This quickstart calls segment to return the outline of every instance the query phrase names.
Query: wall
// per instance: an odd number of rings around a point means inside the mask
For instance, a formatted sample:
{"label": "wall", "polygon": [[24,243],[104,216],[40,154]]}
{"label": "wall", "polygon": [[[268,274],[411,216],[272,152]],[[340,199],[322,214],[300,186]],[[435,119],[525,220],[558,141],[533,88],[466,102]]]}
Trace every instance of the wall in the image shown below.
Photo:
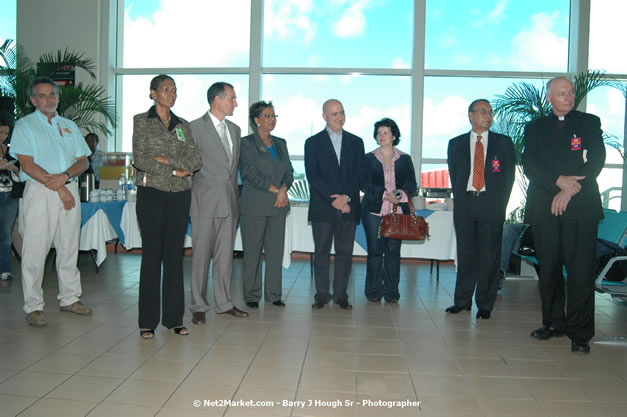
{"label": "wall", "polygon": [[[114,19],[116,0],[17,0],[17,42],[24,47],[27,55],[33,62],[37,62],[40,56],[45,53],[68,49],[84,52],[86,57],[93,59],[96,64],[96,77],[94,81],[84,70],[77,70],[76,77],[77,82],[102,84],[108,92],[108,95],[112,95],[114,83],[113,77],[108,73],[109,62],[113,62],[111,56],[115,50],[115,36],[110,36],[111,31],[110,24]],[[101,137],[99,147],[103,150],[108,150],[106,138]]]}

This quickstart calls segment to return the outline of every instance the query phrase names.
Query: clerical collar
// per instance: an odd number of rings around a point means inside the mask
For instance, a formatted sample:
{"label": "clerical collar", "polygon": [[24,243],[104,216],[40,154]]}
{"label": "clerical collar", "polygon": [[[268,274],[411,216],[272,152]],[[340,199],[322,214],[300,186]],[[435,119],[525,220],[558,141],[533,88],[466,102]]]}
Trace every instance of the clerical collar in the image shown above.
{"label": "clerical collar", "polygon": [[558,120],[560,121],[564,121],[565,119],[565,117],[563,116],[558,116]]}

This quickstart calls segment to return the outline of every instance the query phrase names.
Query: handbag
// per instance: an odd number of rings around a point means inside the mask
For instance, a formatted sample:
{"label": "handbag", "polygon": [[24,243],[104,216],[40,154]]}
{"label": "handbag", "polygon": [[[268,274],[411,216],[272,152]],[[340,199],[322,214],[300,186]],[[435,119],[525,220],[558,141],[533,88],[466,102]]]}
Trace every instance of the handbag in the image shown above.
{"label": "handbag", "polygon": [[424,241],[429,235],[429,226],[423,217],[417,216],[411,199],[408,199],[408,203],[411,214],[400,214],[396,212],[398,205],[394,203],[393,212],[382,217],[379,227],[378,238],[385,238],[403,240],[411,240]]}

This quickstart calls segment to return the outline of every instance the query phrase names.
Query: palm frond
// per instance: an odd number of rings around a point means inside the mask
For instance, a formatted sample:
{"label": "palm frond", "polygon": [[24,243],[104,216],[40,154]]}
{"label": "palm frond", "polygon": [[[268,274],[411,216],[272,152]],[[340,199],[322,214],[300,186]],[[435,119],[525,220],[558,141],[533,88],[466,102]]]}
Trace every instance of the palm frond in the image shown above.
{"label": "palm frond", "polygon": [[60,114],[72,120],[80,127],[92,132],[99,132],[107,135],[111,133],[108,127],[108,124],[115,127],[117,123],[117,118],[114,105],[110,99],[106,96],[103,88],[98,85],[83,85],[83,83],[79,83],[75,85],[64,86],[60,88],[60,99],[58,111]]}
{"label": "palm frond", "polygon": [[621,142],[617,136],[604,132],[603,131],[603,136],[602,134],[604,144],[616,150],[617,150],[623,159],[625,159],[625,156],[622,142]]}
{"label": "palm frond", "polygon": [[65,65],[72,65],[77,68],[81,68],[87,72],[94,80],[97,77],[94,71],[96,67],[94,60],[90,58],[86,58],[84,53],[66,48],[65,51],[58,50],[56,53],[51,52],[43,54],[38,61],[39,66],[45,69],[45,73],[41,73],[40,75],[50,75]]}
{"label": "palm frond", "polygon": [[605,75],[605,71],[599,70],[588,70],[590,71],[583,72],[574,77],[575,99],[575,109],[576,109],[589,92],[596,88],[605,86],[619,89],[623,91],[623,87],[622,83]]}

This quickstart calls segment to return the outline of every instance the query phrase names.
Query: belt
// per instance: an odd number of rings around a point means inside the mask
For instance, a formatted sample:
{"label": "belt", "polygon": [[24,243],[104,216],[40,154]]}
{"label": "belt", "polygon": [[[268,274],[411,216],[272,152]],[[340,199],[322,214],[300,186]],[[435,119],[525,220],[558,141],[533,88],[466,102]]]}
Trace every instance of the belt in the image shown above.
{"label": "belt", "polygon": [[478,197],[486,195],[486,191],[480,191],[482,192],[476,191],[467,191],[466,194],[467,195],[475,197]]}

